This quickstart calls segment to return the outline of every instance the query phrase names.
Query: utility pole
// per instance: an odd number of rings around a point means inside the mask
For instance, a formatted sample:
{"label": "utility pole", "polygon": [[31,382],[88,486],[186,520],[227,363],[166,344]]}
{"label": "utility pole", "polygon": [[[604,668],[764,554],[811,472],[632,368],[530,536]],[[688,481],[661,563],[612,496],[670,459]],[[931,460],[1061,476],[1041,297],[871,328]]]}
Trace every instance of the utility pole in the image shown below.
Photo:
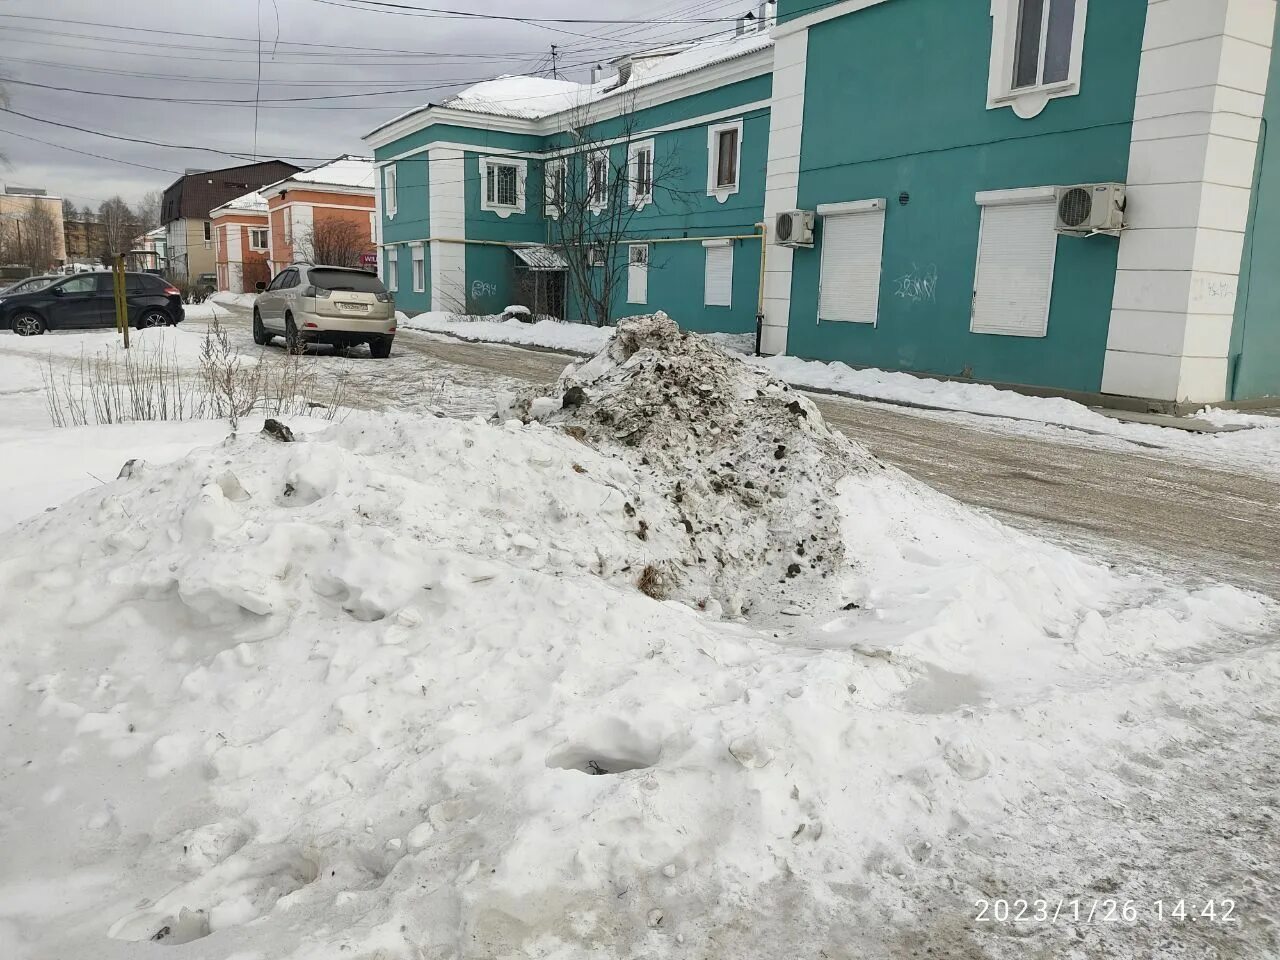
{"label": "utility pole", "polygon": [[557,67],[558,49],[557,45],[552,44],[550,48],[551,72],[552,79],[558,79]]}
{"label": "utility pole", "polygon": [[125,267],[125,259],[123,255],[116,255],[113,267],[113,287],[117,330],[122,333],[124,349],[128,350],[130,346],[130,339],[127,306]]}

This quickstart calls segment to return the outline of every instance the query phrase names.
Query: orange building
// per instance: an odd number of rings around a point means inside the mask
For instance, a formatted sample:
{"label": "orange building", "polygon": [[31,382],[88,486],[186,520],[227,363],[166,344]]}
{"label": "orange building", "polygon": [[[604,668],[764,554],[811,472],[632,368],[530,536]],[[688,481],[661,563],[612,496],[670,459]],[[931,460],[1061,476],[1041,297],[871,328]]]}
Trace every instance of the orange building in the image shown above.
{"label": "orange building", "polygon": [[217,289],[234,293],[253,293],[258,282],[267,282],[273,274],[268,264],[269,238],[267,201],[258,193],[254,191],[210,211],[215,252]]}
{"label": "orange building", "polygon": [[269,264],[273,274],[288,264],[300,260],[346,266],[366,265],[372,270],[376,269],[374,167],[371,159],[351,156],[345,156],[315,168],[298,173],[262,189],[268,210],[270,243]]}

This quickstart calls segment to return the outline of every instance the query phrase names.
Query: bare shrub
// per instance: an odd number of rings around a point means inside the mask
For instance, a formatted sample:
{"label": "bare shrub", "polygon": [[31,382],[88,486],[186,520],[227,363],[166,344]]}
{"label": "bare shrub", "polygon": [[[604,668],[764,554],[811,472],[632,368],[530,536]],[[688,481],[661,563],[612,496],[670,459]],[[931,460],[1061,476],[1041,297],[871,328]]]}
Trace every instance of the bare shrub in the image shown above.
{"label": "bare shrub", "polygon": [[648,563],[643,569],[637,581],[637,586],[640,591],[653,599],[660,600],[666,599],[670,592],[671,586],[669,575],[656,565]]}

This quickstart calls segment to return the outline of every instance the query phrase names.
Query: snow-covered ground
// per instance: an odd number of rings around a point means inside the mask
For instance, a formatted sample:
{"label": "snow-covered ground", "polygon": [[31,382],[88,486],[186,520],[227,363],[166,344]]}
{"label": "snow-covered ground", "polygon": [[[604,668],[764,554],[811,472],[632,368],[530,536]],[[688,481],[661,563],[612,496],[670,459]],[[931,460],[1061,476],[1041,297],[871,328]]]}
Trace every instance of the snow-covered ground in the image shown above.
{"label": "snow-covered ground", "polygon": [[514,319],[504,319],[500,316],[478,318],[437,311],[404,318],[402,327],[412,330],[446,334],[467,340],[535,346],[582,353],[595,353],[612,337],[613,327],[600,328],[584,324],[568,323],[550,319],[529,323]]}
{"label": "snow-covered ground", "polygon": [[[1254,724],[1280,678],[1274,603],[1225,586],[1188,591],[1151,572],[1114,571],[956,505],[826,429],[815,406],[780,383],[658,323],[635,323],[609,352],[573,370],[549,397],[517,397],[507,421],[361,413],[286,445],[246,429],[234,440],[192,435],[199,449],[170,463],[145,462],[7,533],[0,549],[0,754],[0,956],[124,958],[174,943],[190,958],[433,957],[903,957],[914,943],[939,956],[1151,956],[1197,944],[1237,957],[1274,956],[1272,873],[1255,863],[1256,886],[1217,870],[1218,887],[1186,890],[1146,813],[1195,782],[1207,809],[1264,774],[1193,746]],[[1101,896],[1119,896],[1236,896],[1240,925],[1026,925],[1013,937],[973,922],[978,898]],[[1219,841],[1182,832],[1174,849],[1211,859]],[[68,459],[52,454],[48,471],[65,476]]]}

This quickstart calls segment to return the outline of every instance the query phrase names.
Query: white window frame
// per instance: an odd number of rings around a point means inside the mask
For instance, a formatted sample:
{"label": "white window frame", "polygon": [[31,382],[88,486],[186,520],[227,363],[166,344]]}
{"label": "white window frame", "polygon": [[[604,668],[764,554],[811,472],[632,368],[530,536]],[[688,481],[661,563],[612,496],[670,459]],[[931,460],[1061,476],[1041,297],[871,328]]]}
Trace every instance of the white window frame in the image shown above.
{"label": "white window frame", "polygon": [[[500,219],[505,219],[514,213],[523,214],[526,209],[527,160],[508,156],[479,157],[479,177],[481,210],[495,213]],[[513,167],[516,171],[516,202],[512,204],[498,203],[496,193],[496,169],[500,167]],[[493,200],[488,199],[489,168],[495,169],[495,196]]]}
{"label": "white window frame", "polygon": [[[584,164],[588,205],[592,213],[599,214],[609,207],[610,171],[610,153],[607,148],[589,153]],[[603,163],[603,182],[598,194],[593,188],[593,170],[596,162]]]}
{"label": "white window frame", "polygon": [[370,212],[369,216],[370,234],[370,240],[376,242],[377,236],[377,219],[376,212]]}
{"label": "white window frame", "polygon": [[[253,251],[260,252],[266,251],[269,247],[269,232],[267,227],[257,227],[249,226],[249,249]],[[264,242],[260,245],[255,242],[255,234],[261,234]]]}
{"label": "white window frame", "polygon": [[586,249],[587,262],[589,267],[605,267],[605,260],[603,247],[599,244],[589,244]]}
{"label": "white window frame", "polygon": [[[628,203],[640,212],[645,205],[653,203],[654,193],[655,141],[651,138],[646,140],[634,142],[628,145],[627,169],[628,173]],[[649,180],[645,193],[639,192],[639,155],[647,152],[649,160]]]}
{"label": "white window frame", "polygon": [[386,284],[388,292],[394,293],[398,291],[398,250],[395,246],[391,246],[386,249],[386,258],[388,270]]}
{"label": "white window frame", "polygon": [[[557,221],[562,214],[567,190],[567,166],[564,158],[557,158],[544,161],[544,216]],[[556,192],[553,188],[558,179],[560,184],[560,195],[557,199]]]}
{"label": "white window frame", "polygon": [[292,206],[285,206],[282,212],[283,236],[283,243],[287,246],[292,246],[293,242]]}
{"label": "white window frame", "polygon": [[203,238],[206,243],[212,242],[213,237],[213,226],[212,221],[207,220],[203,222]]}
{"label": "white window frame", "polygon": [[989,208],[1025,204],[1045,204],[1056,215],[1054,203],[1056,193],[1054,185],[980,192],[975,195],[975,202],[982,208],[973,283],[973,307],[971,311],[970,332],[974,334],[1031,338],[1042,338],[1047,336],[1049,317],[1051,312],[1056,263],[1057,235],[1051,222],[1048,229],[1052,236],[1048,266],[1048,295],[1046,299],[1044,318],[1038,332],[1019,332],[979,327],[977,319],[977,305],[978,285],[982,266],[981,259],[983,232],[986,225],[986,213]]}
{"label": "white window frame", "polygon": [[[702,240],[704,251],[704,306],[732,308],[733,271],[734,267],[733,241],[725,239]],[[723,302],[717,301],[713,302],[708,284],[710,273],[708,268],[713,249],[717,251],[726,250],[729,258],[729,282],[727,296]]]}
{"label": "white window frame", "polygon": [[417,293],[425,293],[426,287],[425,252],[424,244],[419,242],[409,244],[412,262],[412,290]]}
{"label": "white window frame", "polygon": [[388,219],[393,219],[398,211],[398,179],[397,166],[394,162],[383,167],[383,208]]}
{"label": "white window frame", "polygon": [[[1028,119],[1038,116],[1051,99],[1078,95],[1080,91],[1083,56],[1088,7],[1088,0],[1075,0],[1072,44],[1067,80],[1025,87],[1013,88],[1018,34],[1018,23],[1022,0],[991,0],[992,37],[987,109],[1011,108],[1018,117]],[[1040,67],[1042,72],[1047,30],[1042,29]],[[1045,0],[1046,25],[1051,0]]]}
{"label": "white window frame", "polygon": [[878,325],[880,289],[883,282],[884,231],[886,224],[887,201],[883,198],[844,202],[817,204],[816,211],[819,217],[858,216],[879,213],[881,226],[878,267],[873,291],[872,308],[870,317],[823,316],[822,303],[822,283],[826,268],[827,243],[824,224],[819,270],[819,284],[817,318],[818,322],[859,323],[874,327]]}
{"label": "white window frame", "polygon": [[628,304],[647,304],[647,285],[650,254],[650,245],[646,243],[628,244],[628,279],[627,288]]}
{"label": "white window frame", "polygon": [[[739,192],[743,177],[741,157],[743,138],[743,119],[737,119],[731,121],[709,125],[707,129],[708,133],[708,150],[707,195],[722,203]],[[718,185],[717,180],[719,161],[719,144],[720,134],[729,130],[737,130],[735,165],[736,180],[732,185]]]}

